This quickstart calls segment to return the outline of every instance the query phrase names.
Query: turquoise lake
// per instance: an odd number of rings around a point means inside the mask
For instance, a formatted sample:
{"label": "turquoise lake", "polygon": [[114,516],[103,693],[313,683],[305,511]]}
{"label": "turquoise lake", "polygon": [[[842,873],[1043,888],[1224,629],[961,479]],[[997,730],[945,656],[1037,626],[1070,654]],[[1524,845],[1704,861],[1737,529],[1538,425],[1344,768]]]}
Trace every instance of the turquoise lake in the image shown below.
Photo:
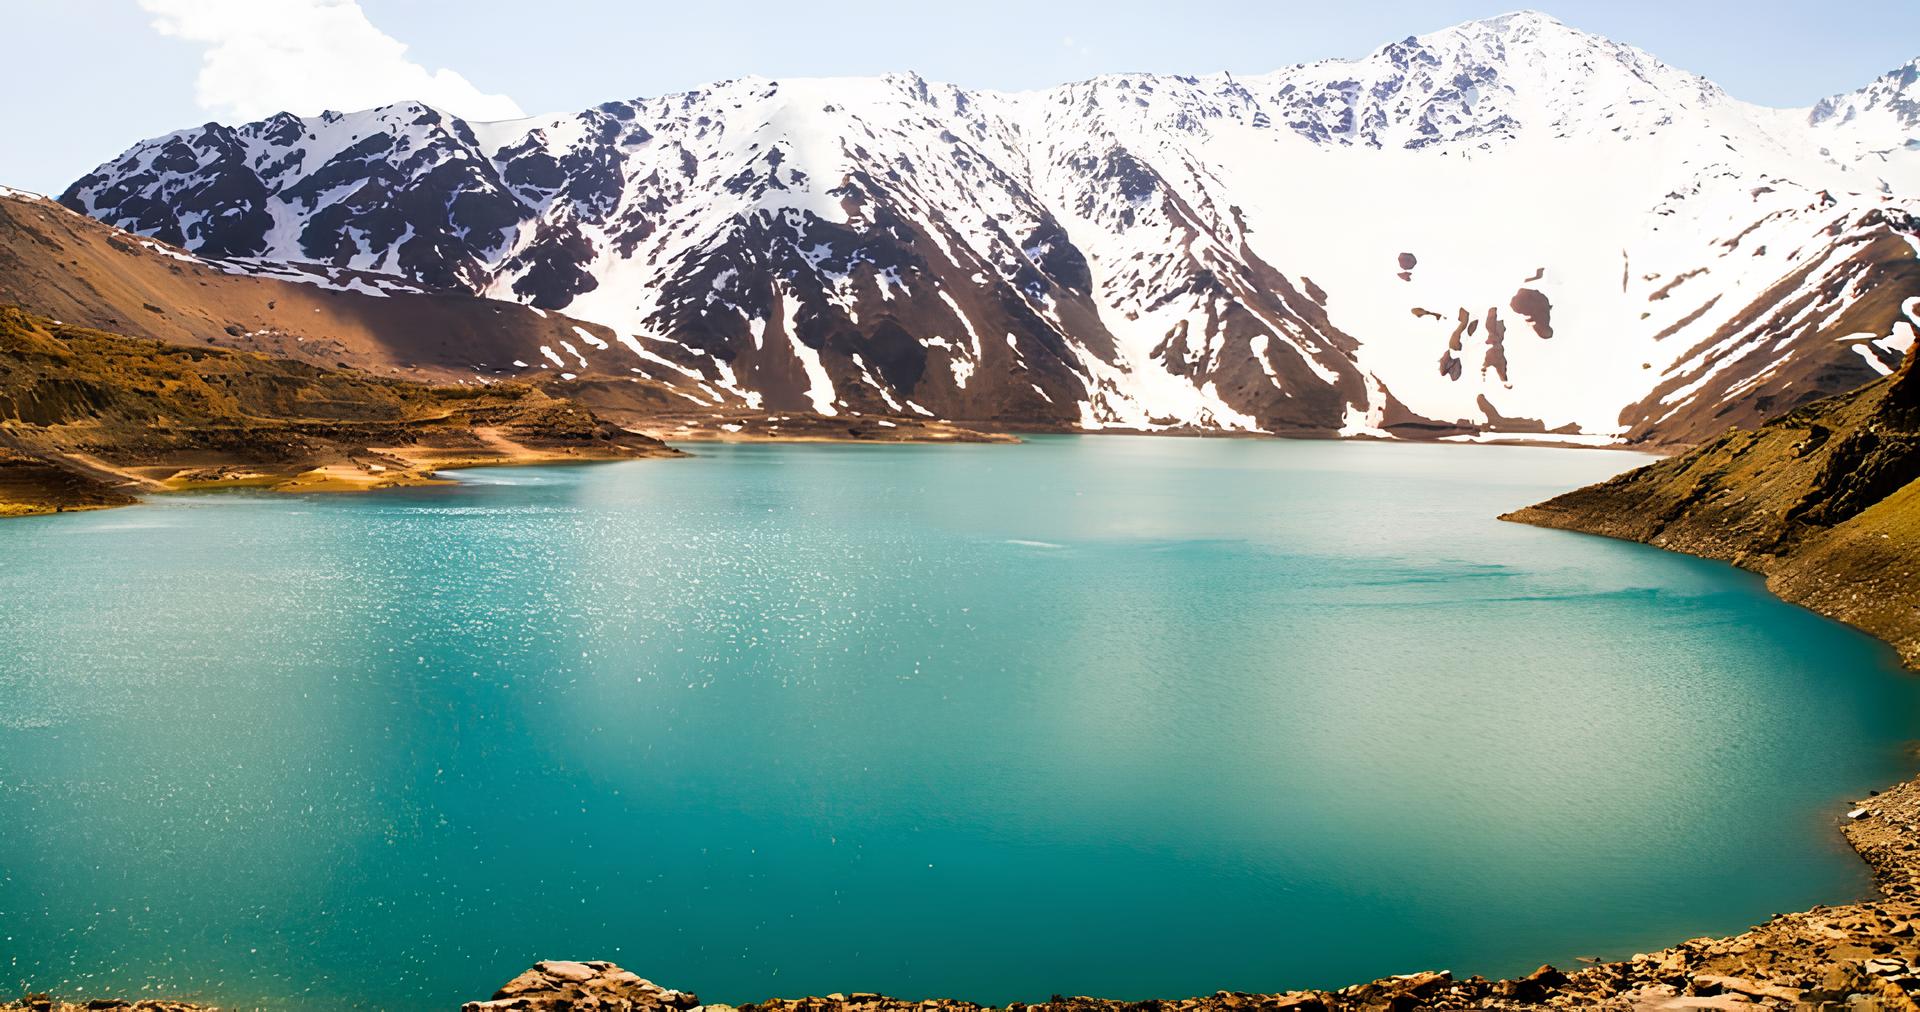
{"label": "turquoise lake", "polygon": [[1498,523],[1497,514],[1644,462],[1628,454],[1539,448],[1051,436],[1016,446],[701,445],[690,460],[466,472],[461,486],[329,498],[237,493],[162,498],[134,509],[6,521],[0,538],[0,978],[71,996],[162,993],[276,1008],[449,1008],[482,997],[538,958],[604,958],[713,1002],[860,990],[1002,1002],[1078,993],[1130,998],[1336,985],[1425,968],[1505,975],[1587,954],[1616,957],[1868,892],[1867,874],[1835,830],[1848,800],[1912,772],[1920,683],[1870,638],[1773,599],[1749,574],[1640,546]]}

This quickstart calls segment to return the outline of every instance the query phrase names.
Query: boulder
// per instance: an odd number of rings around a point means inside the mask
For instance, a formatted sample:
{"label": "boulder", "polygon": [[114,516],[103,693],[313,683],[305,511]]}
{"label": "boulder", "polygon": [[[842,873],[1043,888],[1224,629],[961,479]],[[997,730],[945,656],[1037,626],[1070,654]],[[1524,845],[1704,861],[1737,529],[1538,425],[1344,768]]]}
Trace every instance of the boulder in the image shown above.
{"label": "boulder", "polygon": [[700,1005],[695,995],[663,988],[607,961],[542,961],[507,983],[489,1001],[466,1003],[462,1012],[669,1012],[683,1012]]}

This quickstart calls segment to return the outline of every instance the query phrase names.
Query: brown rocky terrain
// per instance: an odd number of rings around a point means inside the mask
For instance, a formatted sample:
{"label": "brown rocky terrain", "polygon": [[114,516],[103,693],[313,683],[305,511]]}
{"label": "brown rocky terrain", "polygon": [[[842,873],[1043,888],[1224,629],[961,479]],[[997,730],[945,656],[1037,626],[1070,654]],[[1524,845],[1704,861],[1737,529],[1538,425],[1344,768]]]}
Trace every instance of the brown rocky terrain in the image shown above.
{"label": "brown rocky terrain", "polygon": [[258,487],[289,491],[356,490],[433,482],[439,469],[496,464],[618,459],[676,455],[662,443],[614,425],[577,404],[518,383],[433,386],[223,349],[166,344],[53,322],[12,307],[0,307],[0,516],[126,505],[136,493],[195,488]]}
{"label": "brown rocky terrain", "polygon": [[580,341],[571,329],[578,321],[495,300],[407,293],[373,294],[269,277],[232,273],[170,245],[110,227],[43,199],[0,193],[0,304],[15,304],[67,323],[175,344],[233,347],[331,368],[351,367],[365,372],[437,382],[511,377],[540,372],[542,343],[558,349],[562,340]]}
{"label": "brown rocky terrain", "polygon": [[1860,628],[1893,644],[1910,666],[1920,664],[1920,375],[1910,355],[1897,372],[1850,393],[1810,403],[1752,430],[1733,430],[1691,451],[1508,515],[1507,520],[1619,538],[1731,563],[1765,576],[1770,589],[1781,597]]}
{"label": "brown rocky terrain", "polygon": [[[514,303],[466,295],[391,290],[397,279],[313,265],[287,265],[282,278],[233,271],[163,242],[114,228],[53,202],[0,189],[0,305],[14,304],[61,322],[183,346],[233,348],[314,365],[442,384],[512,379],[577,402],[636,431],[673,439],[837,439],[863,441],[987,441],[1007,438],[943,421],[889,411],[851,411],[839,417],[757,410],[722,386],[696,381],[692,360],[673,362],[674,346],[662,345],[657,360],[628,355],[609,328]],[[556,367],[549,353],[571,364]]]}
{"label": "brown rocky terrain", "polygon": [[[1632,445],[1688,449],[1733,426],[1755,428],[1779,414],[1867,383],[1877,374],[1855,350],[1865,336],[1892,334],[1906,319],[1904,301],[1920,294],[1920,259],[1898,229],[1867,228],[1822,236],[1831,265],[1824,271],[1800,270],[1767,289],[1727,322],[1699,339],[1683,358],[1690,366],[1673,370],[1641,400],[1622,409],[1620,420]],[[1765,335],[1768,352],[1754,355],[1754,344],[1737,340],[1742,333]],[[1818,327],[1798,327],[1794,321],[1825,309],[1826,314]],[[1894,219],[1911,226],[1907,218],[1880,213],[1866,216],[1874,226]],[[1757,375],[1738,366],[1743,362],[1765,369]]]}
{"label": "brown rocky terrain", "polygon": [[0,445],[0,517],[114,507],[137,503],[135,496],[118,490],[114,484],[78,470],[60,466],[39,458],[12,451]]}

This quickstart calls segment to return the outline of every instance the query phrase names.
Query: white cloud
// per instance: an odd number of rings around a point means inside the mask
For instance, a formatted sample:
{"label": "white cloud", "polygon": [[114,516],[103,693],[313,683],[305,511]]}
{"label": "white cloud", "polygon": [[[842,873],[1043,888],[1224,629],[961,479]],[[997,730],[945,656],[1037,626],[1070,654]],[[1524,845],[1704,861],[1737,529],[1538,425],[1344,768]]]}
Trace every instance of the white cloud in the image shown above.
{"label": "white cloud", "polygon": [[406,58],[407,46],[373,26],[356,0],[137,0],[159,34],[204,45],[195,99],[202,108],[227,119],[254,120],[283,110],[309,116],[325,109],[352,111],[407,100],[417,100],[474,121],[518,118],[525,113],[508,96],[483,93],[459,74],[446,68],[430,70]]}

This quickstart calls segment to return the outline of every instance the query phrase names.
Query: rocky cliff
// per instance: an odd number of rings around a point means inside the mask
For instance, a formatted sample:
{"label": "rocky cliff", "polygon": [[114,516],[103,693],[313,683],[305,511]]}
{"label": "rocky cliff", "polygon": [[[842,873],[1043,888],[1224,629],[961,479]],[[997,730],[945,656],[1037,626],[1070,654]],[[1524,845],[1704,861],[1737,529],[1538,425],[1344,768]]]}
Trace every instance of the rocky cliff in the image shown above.
{"label": "rocky cliff", "polygon": [[323,367],[431,383],[475,385],[511,380],[584,405],[612,421],[662,438],[817,439],[880,441],[978,441],[1005,438],[884,405],[875,413],[846,410],[836,416],[768,411],[664,357],[598,368],[616,335],[605,327],[510,302],[470,296],[423,293],[393,277],[314,264],[275,272],[212,261],[163,242],[112,227],[46,200],[0,188],[0,305],[12,304],[70,324],[174,344],[231,348]]}

